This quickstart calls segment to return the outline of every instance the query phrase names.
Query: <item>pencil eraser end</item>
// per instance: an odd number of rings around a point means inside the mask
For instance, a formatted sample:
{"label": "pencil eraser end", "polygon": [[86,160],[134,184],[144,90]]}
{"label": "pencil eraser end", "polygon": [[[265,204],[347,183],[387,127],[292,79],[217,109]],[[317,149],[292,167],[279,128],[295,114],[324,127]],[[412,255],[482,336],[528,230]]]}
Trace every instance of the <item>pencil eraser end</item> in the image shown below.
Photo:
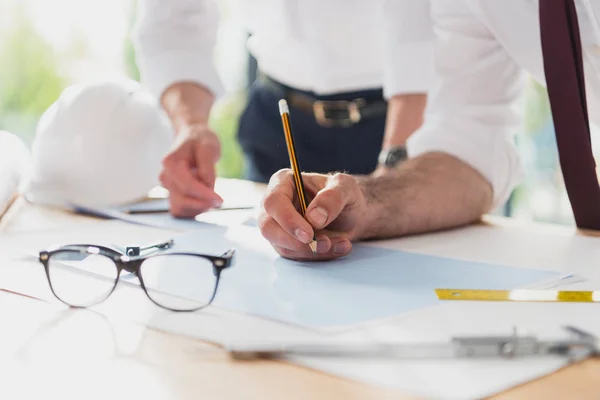
{"label": "pencil eraser end", "polygon": [[279,108],[280,114],[287,113],[289,114],[289,110],[287,102],[285,99],[281,99],[278,104],[279,106]]}

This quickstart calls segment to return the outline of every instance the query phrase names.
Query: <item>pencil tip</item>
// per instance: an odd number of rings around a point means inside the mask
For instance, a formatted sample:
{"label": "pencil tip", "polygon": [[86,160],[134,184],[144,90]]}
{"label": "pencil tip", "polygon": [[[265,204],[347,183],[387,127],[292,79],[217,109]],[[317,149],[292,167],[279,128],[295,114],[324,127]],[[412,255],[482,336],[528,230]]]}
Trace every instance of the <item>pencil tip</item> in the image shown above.
{"label": "pencil tip", "polygon": [[278,104],[279,106],[280,115],[281,114],[288,113],[289,115],[289,110],[287,102],[285,99],[281,99]]}
{"label": "pencil tip", "polygon": [[313,254],[317,254],[317,241],[314,240],[310,242],[309,245],[313,253]]}

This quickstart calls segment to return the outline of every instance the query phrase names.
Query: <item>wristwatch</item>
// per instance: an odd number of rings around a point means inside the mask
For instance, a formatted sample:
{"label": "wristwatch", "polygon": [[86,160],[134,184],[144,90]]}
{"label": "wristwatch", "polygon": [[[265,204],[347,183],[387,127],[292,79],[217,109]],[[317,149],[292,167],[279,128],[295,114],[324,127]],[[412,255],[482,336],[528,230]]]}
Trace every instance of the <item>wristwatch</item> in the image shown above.
{"label": "wristwatch", "polygon": [[393,168],[408,157],[407,151],[405,146],[398,146],[383,150],[380,152],[378,160],[379,164],[384,166],[387,168]]}

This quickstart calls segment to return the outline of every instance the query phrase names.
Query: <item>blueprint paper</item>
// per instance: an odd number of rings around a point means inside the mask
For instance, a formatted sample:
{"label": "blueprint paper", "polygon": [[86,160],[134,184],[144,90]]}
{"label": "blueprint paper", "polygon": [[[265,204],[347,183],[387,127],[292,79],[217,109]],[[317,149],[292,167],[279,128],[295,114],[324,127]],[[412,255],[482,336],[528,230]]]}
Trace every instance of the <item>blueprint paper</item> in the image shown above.
{"label": "blueprint paper", "polygon": [[[470,262],[373,247],[366,245],[355,245],[352,253],[347,257],[331,262],[297,262],[284,259],[277,255],[256,229],[242,226],[228,228],[205,224],[203,230],[177,237],[173,251],[190,251],[220,254],[233,246],[237,251],[234,267],[223,271],[220,288],[213,304],[228,309],[314,329],[353,325],[389,317],[439,304],[434,288],[513,289],[558,275],[552,272]],[[186,279],[182,276],[180,285],[186,285]],[[191,286],[186,292],[193,293]]]}
{"label": "blueprint paper", "polygon": [[[419,310],[439,304],[433,289],[443,287],[454,288],[512,289],[564,275],[559,273],[479,263],[412,253],[357,244],[350,255],[339,260],[327,262],[296,262],[280,258],[255,228],[244,226],[228,227],[196,222],[198,229],[192,233],[176,236],[173,251],[187,251],[219,255],[232,247],[237,250],[233,267],[224,271],[214,305],[221,308],[313,329],[323,329],[345,327]],[[192,299],[195,289],[183,275],[179,280]],[[107,240],[119,241],[119,234],[108,234]],[[52,243],[35,244],[34,252]],[[55,235],[50,235],[52,242],[59,240]],[[138,236],[137,240],[140,244],[146,241]]]}

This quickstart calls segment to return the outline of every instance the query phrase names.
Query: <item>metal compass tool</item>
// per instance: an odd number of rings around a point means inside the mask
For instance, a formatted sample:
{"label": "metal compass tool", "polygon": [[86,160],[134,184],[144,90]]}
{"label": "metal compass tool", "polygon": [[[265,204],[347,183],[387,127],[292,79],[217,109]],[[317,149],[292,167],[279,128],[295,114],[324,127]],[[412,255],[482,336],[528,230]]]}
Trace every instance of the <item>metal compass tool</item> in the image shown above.
{"label": "metal compass tool", "polygon": [[401,359],[445,359],[460,358],[464,359],[493,358],[511,359],[532,356],[560,356],[568,358],[573,362],[600,355],[600,340],[592,334],[572,326],[566,326],[562,328],[571,335],[568,339],[560,340],[540,340],[533,336],[519,336],[515,327],[512,335],[505,336],[455,337],[451,341],[443,343],[415,343],[411,344],[379,343],[334,343],[330,342],[314,343],[298,343],[274,344],[262,343],[234,345],[225,348],[234,359],[247,360],[270,358],[280,358],[286,356],[308,356]]}

